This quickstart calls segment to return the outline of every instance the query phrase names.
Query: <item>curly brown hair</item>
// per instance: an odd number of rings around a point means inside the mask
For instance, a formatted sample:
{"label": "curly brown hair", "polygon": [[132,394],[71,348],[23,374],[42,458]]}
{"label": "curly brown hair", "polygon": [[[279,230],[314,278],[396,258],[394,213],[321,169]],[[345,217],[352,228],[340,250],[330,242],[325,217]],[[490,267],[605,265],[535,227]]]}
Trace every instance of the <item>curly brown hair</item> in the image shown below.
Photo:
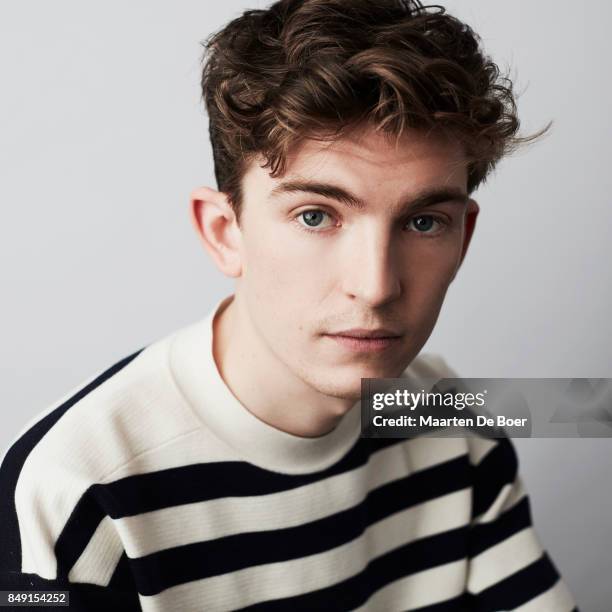
{"label": "curly brown hair", "polygon": [[202,94],[209,118],[209,130],[218,189],[226,193],[239,221],[242,203],[241,180],[248,163],[261,154],[272,177],[284,174],[289,148],[306,137],[329,141],[341,136],[347,128],[367,122],[386,134],[400,136],[406,127],[441,131],[462,141],[468,162],[468,193],[472,192],[483,182],[499,160],[518,146],[541,136],[551,125],[528,137],[517,137],[519,122],[512,82],[480,48],[480,38],[469,26],[450,15],[441,5],[425,5],[415,0],[280,0],[264,10],[248,10],[203,42]]}

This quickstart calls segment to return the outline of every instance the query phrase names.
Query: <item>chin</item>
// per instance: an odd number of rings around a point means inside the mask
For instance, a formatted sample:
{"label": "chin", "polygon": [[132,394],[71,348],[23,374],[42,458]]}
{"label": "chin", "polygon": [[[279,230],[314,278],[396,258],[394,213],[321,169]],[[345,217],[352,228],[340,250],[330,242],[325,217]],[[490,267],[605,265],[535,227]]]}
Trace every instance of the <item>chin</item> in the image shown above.
{"label": "chin", "polygon": [[323,382],[320,379],[310,384],[320,393],[327,396],[345,400],[350,400],[354,402],[361,400],[361,379],[359,377],[343,384],[344,381],[336,379]]}
{"label": "chin", "polygon": [[404,368],[402,368],[395,363],[391,364],[381,364],[368,366],[364,366],[360,368],[355,368],[354,375],[357,379],[359,383],[361,378],[394,378],[399,377]]}

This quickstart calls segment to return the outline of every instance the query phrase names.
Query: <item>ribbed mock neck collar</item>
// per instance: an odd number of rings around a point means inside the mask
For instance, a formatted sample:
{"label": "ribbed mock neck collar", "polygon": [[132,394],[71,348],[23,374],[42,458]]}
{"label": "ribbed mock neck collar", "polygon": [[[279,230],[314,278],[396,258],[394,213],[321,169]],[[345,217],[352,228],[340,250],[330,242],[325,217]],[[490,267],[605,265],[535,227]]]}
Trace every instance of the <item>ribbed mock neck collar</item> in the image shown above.
{"label": "ribbed mock neck collar", "polygon": [[250,412],[233,394],[220,374],[213,356],[213,321],[233,299],[233,294],[219,300],[204,318],[176,332],[169,346],[169,362],[176,383],[204,426],[235,450],[237,459],[244,460],[268,470],[290,474],[308,473],[324,469],[332,465],[344,456],[360,436],[360,401],[356,402],[330,433],[314,438],[296,436],[269,425]]}

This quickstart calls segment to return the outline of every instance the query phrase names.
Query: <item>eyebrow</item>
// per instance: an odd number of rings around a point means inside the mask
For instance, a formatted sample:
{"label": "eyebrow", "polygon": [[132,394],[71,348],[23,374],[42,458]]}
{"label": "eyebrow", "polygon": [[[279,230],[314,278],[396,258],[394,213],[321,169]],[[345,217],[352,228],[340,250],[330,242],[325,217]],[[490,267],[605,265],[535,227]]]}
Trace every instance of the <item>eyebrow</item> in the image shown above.
{"label": "eyebrow", "polygon": [[[286,193],[312,193],[327,198],[335,199],[349,208],[360,210],[367,209],[365,202],[344,188],[330,183],[315,182],[298,180],[280,183],[271,192],[270,197],[274,198]],[[466,205],[470,196],[458,188],[437,187],[425,190],[407,201],[403,202],[401,206],[402,211],[424,208],[441,202],[454,202]]]}

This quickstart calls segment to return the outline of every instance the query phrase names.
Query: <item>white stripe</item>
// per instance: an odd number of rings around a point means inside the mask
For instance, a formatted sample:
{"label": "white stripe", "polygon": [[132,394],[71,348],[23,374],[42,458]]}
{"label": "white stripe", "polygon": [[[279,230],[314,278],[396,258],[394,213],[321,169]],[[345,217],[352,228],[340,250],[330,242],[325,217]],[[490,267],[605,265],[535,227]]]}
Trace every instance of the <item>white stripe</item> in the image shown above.
{"label": "white stripe", "polygon": [[110,581],[122,554],[123,550],[122,544],[110,518],[106,516],[100,523],[82,554],[70,571],[68,577],[69,581],[91,583],[106,586]]}
{"label": "white stripe", "polygon": [[468,590],[472,593],[480,593],[485,589],[501,581],[522,569],[542,556],[543,550],[531,525],[496,545],[482,552],[471,560],[468,584]]}
{"label": "white stripe", "polygon": [[362,606],[353,612],[370,612],[374,610],[386,611],[397,610],[410,610],[446,601],[460,595],[464,592],[467,570],[467,559],[462,559],[406,576],[387,585],[378,591]]}
{"label": "white stripe", "polygon": [[266,495],[218,499],[170,507],[116,520],[116,526],[122,537],[127,554],[134,559],[164,549],[241,533],[281,529],[305,524],[334,514],[355,506],[364,500],[369,492],[385,484],[466,454],[465,443],[460,439],[415,439],[378,450],[372,454],[368,463],[353,470],[297,488]]}
{"label": "white stripe", "polygon": [[[359,537],[334,549],[292,560],[254,566],[222,575],[182,584],[165,590],[156,596],[142,598],[143,610],[154,612],[177,609],[187,612],[202,610],[231,610],[269,599],[291,597],[330,586],[357,574],[365,568],[370,560],[415,540],[466,525],[469,521],[469,501],[472,492],[469,488],[426,502],[390,516],[372,525]],[[457,570],[464,577],[464,570],[460,566]]]}
{"label": "white stripe", "polygon": [[516,608],[514,612],[571,612],[575,607],[575,602],[565,583],[560,578],[553,587],[529,602]]}

